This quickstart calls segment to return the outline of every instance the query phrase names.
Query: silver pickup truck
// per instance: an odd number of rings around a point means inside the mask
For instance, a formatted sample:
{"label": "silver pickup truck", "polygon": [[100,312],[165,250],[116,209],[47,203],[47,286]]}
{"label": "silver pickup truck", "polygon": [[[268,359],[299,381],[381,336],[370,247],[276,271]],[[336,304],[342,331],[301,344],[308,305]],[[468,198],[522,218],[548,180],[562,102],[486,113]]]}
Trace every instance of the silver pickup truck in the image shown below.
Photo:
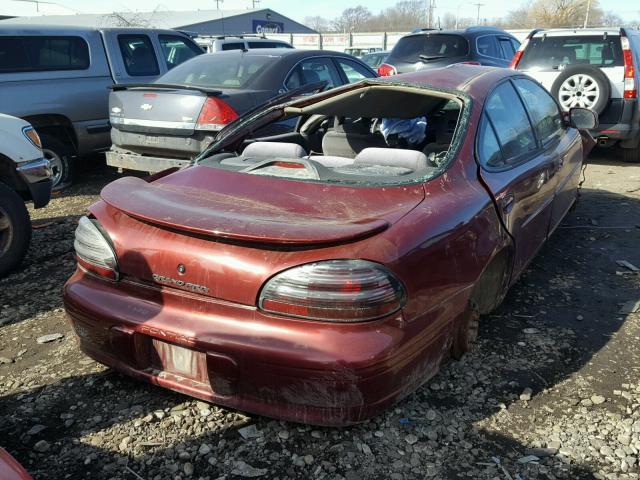
{"label": "silver pickup truck", "polygon": [[72,182],[73,158],[94,152],[107,150],[111,145],[108,109],[109,86],[120,83],[148,83],[184,61],[204,52],[188,35],[172,30],[121,28],[100,29],[63,26],[35,26],[14,24],[6,20],[0,22],[0,112],[25,119],[33,125],[42,139],[44,156],[51,162],[54,189]]}

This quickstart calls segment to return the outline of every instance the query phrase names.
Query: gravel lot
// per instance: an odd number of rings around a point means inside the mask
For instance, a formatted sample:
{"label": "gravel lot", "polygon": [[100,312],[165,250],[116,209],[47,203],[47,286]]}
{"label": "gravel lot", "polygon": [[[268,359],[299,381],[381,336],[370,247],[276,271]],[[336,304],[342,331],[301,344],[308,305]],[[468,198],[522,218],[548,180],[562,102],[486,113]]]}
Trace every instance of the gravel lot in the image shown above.
{"label": "gravel lot", "polygon": [[[73,270],[73,231],[77,220],[107,182],[118,176],[104,167],[87,168],[75,186],[56,197],[46,209],[31,212],[35,223],[33,244],[22,270],[0,281],[0,442],[38,479],[216,479],[220,478],[435,479],[640,479],[640,311],[630,314],[627,302],[640,300],[640,274],[615,263],[622,259],[640,267],[640,167],[607,160],[614,152],[597,152],[588,167],[580,201],[496,312],[483,320],[478,348],[459,362],[449,362],[437,376],[396,407],[362,425],[343,429],[310,427],[230,411],[124,377],[82,356],[62,310],[61,287]],[[43,344],[36,339],[51,334],[58,338]]]}

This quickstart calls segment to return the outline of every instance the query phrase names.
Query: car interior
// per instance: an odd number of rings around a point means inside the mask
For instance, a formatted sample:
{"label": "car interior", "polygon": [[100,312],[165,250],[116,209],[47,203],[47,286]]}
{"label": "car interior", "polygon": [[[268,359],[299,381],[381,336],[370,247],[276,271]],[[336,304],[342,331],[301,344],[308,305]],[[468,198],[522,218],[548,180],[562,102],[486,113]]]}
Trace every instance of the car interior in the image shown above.
{"label": "car interior", "polygon": [[[296,128],[291,132],[264,137],[248,134],[222,151],[210,156],[205,155],[198,160],[197,164],[255,174],[304,179],[346,182],[397,182],[402,179],[414,179],[434,176],[446,168],[459,127],[463,102],[460,98],[448,93],[412,87],[370,85],[333,96],[323,96],[318,102],[299,102],[305,105],[297,108],[296,102],[283,108],[281,120],[297,119]],[[408,137],[403,130],[395,131],[384,127],[390,121],[412,132]]]}

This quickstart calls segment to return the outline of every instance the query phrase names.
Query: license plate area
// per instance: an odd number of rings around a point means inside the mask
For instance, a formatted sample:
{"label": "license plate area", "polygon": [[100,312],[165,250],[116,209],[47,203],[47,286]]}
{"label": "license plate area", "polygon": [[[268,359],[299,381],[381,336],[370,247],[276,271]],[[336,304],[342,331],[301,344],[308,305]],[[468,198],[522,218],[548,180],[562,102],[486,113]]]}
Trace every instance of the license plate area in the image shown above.
{"label": "license plate area", "polygon": [[166,342],[155,338],[151,338],[150,363],[153,369],[192,379],[201,382],[205,382],[208,380],[206,364],[206,355],[202,352]]}

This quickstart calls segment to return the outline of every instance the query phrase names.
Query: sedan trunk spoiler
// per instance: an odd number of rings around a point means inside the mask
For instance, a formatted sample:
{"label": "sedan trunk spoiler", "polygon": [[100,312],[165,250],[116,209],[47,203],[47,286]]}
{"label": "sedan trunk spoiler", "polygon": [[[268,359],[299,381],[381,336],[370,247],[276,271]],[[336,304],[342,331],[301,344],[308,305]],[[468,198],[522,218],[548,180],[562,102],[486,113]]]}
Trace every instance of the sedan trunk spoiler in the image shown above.
{"label": "sedan trunk spoiler", "polygon": [[[199,236],[260,244],[303,245],[335,244],[353,241],[367,237],[387,229],[391,223],[386,219],[374,216],[359,216],[341,219],[287,210],[274,205],[267,205],[250,197],[228,195],[220,192],[199,190],[190,188],[149,183],[139,178],[124,177],[107,185],[101,192],[101,197],[104,202],[133,218],[165,228]],[[214,175],[225,176],[225,172],[201,170],[204,176]],[[268,183],[274,180],[261,179]]]}
{"label": "sedan trunk spoiler", "polygon": [[149,84],[116,84],[107,87],[113,91],[121,91],[134,89],[155,90],[184,90],[197,91],[205,94],[208,96],[218,96],[223,93],[222,90],[209,88],[202,86],[174,84],[167,84],[151,83]]}

